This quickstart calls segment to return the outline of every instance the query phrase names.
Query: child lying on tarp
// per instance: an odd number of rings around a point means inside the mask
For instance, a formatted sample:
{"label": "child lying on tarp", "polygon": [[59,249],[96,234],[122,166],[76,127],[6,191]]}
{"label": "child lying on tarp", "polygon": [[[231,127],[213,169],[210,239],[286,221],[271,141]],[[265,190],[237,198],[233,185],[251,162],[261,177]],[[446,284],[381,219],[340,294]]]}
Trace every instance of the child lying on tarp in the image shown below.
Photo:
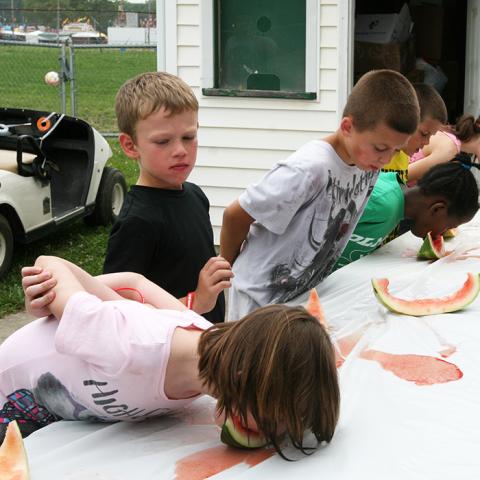
{"label": "child lying on tarp", "polygon": [[[183,406],[206,393],[217,399],[217,414],[229,417],[235,414],[245,428],[264,435],[278,451],[280,438],[286,433],[296,448],[308,452],[303,443],[304,432],[310,429],[319,441],[331,441],[339,414],[339,390],[333,348],[325,328],[301,307],[271,305],[253,312],[238,322],[214,326],[156,285],[135,273],[115,273],[94,278],[78,267],[60,258],[40,256],[33,267],[25,267],[22,271],[27,310],[35,316],[49,316],[34,321],[14,333],[0,347],[0,424],[17,420],[24,436],[59,419],[111,422],[144,420]],[[122,298],[116,291],[132,293],[130,289],[141,295],[146,304]]]}

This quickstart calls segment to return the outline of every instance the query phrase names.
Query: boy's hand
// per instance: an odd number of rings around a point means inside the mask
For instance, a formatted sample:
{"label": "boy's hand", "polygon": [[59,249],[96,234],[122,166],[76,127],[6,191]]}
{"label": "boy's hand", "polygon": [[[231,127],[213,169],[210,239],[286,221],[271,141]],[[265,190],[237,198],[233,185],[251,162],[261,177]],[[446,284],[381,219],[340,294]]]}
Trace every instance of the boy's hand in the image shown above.
{"label": "boy's hand", "polygon": [[231,269],[230,263],[220,256],[210,258],[200,272],[198,283],[195,294],[195,300],[192,309],[198,313],[206,313],[211,311],[215,306],[219,293],[225,289],[231,286],[230,280],[234,275]]}
{"label": "boy's hand", "polygon": [[38,318],[50,315],[51,312],[48,306],[56,296],[53,290],[57,283],[56,279],[52,277],[51,273],[43,270],[42,268],[33,266],[23,267],[21,272],[22,276],[22,286],[25,297],[25,306],[28,313]]}

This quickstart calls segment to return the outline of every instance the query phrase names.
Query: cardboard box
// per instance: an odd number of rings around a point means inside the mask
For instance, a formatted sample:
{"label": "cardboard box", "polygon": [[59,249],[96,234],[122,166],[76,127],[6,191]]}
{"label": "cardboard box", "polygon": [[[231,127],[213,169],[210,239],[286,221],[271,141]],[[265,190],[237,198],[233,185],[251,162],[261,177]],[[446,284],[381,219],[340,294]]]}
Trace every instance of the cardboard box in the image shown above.
{"label": "cardboard box", "polygon": [[357,15],[355,19],[355,41],[381,44],[394,43],[400,43],[407,40],[411,32],[412,26],[412,22],[407,4],[404,4],[399,13],[387,14],[365,14]]}
{"label": "cardboard box", "polygon": [[399,43],[378,44],[367,42],[363,42],[355,41],[354,48],[354,72],[357,74],[362,74],[374,69],[390,69],[398,71],[404,74],[414,69],[415,65],[415,44],[414,39],[411,35],[407,41]]}

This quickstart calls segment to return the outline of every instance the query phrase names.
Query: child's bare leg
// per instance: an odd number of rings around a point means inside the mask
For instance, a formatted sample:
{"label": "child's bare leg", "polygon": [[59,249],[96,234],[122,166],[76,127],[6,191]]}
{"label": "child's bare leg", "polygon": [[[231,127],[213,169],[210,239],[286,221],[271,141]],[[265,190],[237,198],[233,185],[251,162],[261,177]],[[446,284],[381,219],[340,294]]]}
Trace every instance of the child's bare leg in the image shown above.
{"label": "child's bare leg", "polygon": [[[185,310],[185,306],[181,302],[157,285],[144,278],[142,275],[130,272],[115,273],[93,277],[82,269],[74,264],[63,259],[55,257],[38,257],[36,267],[25,267],[22,271],[27,311],[37,316],[43,316],[51,313],[45,310],[56,294],[53,287],[58,279],[55,275],[49,280],[49,273],[53,273],[50,265],[62,265],[64,269],[69,270],[78,283],[82,286],[83,290],[88,292],[103,300],[116,300],[124,298],[114,291],[120,288],[130,288],[137,289],[144,298],[146,303],[158,308],[177,310]],[[37,267],[42,267],[42,272],[38,271]]]}
{"label": "child's bare leg", "polygon": [[147,279],[142,275],[131,272],[123,272],[101,275],[93,277],[76,265],[65,260],[63,260],[82,284],[85,290],[103,300],[116,300],[124,298],[115,291],[122,288],[132,288],[139,291],[147,304],[151,305],[157,308],[179,310],[183,310],[187,308],[177,299],[160,287]]}
{"label": "child's bare leg", "polygon": [[43,269],[42,270],[50,272],[57,283],[53,289],[55,297],[47,307],[50,312],[60,320],[67,302],[72,295],[80,291],[88,292],[96,296],[102,300],[112,300],[121,298],[118,294],[84,271],[71,263],[59,258],[51,256],[39,256],[34,265]]}

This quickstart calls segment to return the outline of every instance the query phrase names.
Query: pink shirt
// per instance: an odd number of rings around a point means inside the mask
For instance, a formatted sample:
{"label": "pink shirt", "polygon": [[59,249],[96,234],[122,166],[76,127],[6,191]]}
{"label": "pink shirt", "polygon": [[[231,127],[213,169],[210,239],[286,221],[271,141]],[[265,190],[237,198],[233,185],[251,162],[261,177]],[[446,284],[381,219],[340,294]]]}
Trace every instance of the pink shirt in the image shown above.
{"label": "pink shirt", "polygon": [[60,322],[51,317],[36,320],[16,332],[0,346],[0,406],[17,391],[24,390],[33,393],[35,402],[60,418],[76,420],[125,421],[136,421],[160,415],[189,403],[196,398],[177,400],[168,399],[164,390],[165,376],[173,333],[176,327],[206,329],[213,325],[199,315],[191,311],[157,310],[133,301],[102,301],[87,292],[78,292],[69,299]]}
{"label": "pink shirt", "polygon": [[[453,134],[452,133],[441,130],[437,133],[441,133],[445,135],[455,144],[457,151],[457,153],[460,153],[461,149],[461,141]],[[413,163],[424,158],[425,156],[422,149],[418,150],[420,151],[414,153],[409,159],[409,163]]]}

